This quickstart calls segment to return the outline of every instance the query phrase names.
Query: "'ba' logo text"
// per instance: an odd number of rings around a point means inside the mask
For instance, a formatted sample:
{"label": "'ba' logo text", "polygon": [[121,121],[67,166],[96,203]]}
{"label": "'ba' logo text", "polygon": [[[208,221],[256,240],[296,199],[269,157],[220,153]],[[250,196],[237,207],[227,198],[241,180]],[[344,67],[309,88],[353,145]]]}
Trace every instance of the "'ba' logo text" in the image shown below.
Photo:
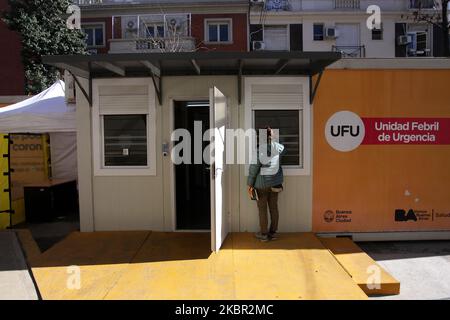
{"label": "'ba' logo text", "polygon": [[396,209],[395,212],[395,221],[399,222],[412,221],[416,221],[418,220],[416,215],[413,209],[411,209],[408,211],[401,209]]}

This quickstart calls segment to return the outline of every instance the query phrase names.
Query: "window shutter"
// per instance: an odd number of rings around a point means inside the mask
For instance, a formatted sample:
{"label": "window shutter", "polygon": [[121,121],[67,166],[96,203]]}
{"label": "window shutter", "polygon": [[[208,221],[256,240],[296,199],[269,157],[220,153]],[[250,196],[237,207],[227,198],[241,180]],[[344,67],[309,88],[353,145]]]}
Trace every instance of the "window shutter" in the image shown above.
{"label": "window shutter", "polygon": [[290,27],[290,50],[293,51],[303,51],[303,29],[302,24],[291,24]]}
{"label": "window shutter", "polygon": [[287,44],[287,27],[285,26],[268,26],[264,28],[264,40],[266,47],[267,50],[286,50],[288,49]]}
{"label": "window shutter", "polygon": [[291,84],[287,85],[277,84],[276,85],[270,84],[258,84],[252,86],[252,95],[251,99],[252,109],[282,109],[286,110],[291,109],[303,109],[303,89],[302,85],[297,85]]}
{"label": "window shutter", "polygon": [[149,114],[149,107],[148,86],[104,86],[99,88],[99,111],[101,115],[110,114],[108,115],[121,114]]}

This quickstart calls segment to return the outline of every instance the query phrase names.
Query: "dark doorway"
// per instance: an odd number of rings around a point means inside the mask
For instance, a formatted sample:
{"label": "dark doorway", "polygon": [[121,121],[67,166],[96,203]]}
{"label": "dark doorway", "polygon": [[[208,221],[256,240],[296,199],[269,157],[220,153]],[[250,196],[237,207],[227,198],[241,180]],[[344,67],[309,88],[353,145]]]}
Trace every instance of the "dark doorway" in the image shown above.
{"label": "dark doorway", "polygon": [[[194,164],[194,123],[197,121],[202,123],[202,135],[210,128],[209,113],[209,101],[177,101],[174,105],[175,124],[174,125],[175,129],[185,129],[189,131],[191,135],[191,164],[181,164],[175,166],[176,202],[176,226],[177,230],[210,230],[211,226],[210,203],[210,166],[202,160],[202,164]],[[202,151],[210,143],[207,141],[203,143]]]}

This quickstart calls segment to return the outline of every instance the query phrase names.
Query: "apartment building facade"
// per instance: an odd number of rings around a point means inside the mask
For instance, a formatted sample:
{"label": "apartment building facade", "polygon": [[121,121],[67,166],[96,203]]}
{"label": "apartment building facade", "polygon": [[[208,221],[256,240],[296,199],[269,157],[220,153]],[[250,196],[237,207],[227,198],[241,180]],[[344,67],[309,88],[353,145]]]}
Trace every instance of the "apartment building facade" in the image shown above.
{"label": "apartment building facade", "polygon": [[99,1],[85,1],[81,0],[76,2],[80,5],[82,12],[82,28],[86,34],[88,50],[91,54],[102,53],[125,53],[134,52],[138,53],[163,52],[198,51],[248,51],[248,42],[247,33],[249,1],[245,0],[211,1],[201,0],[190,1],[168,0],[162,2],[141,0],[132,2],[107,0]]}
{"label": "apartment building facade", "polygon": [[[424,22],[416,21],[412,14],[420,8],[423,13],[433,14],[437,13],[436,1],[392,0],[252,0],[250,19],[250,41],[252,50],[289,50],[312,51],[340,51],[345,57],[356,58],[438,57],[443,55],[442,32],[440,28]],[[366,9],[372,5],[377,5],[381,10],[381,24],[379,28],[369,29],[366,24],[369,16]]]}
{"label": "apartment building facade", "polygon": [[[123,0],[74,0],[81,7],[82,27],[86,34],[87,45],[91,54],[138,52],[211,51],[241,51],[264,50],[299,51],[337,51],[350,58],[438,57],[443,55],[442,31],[439,27],[421,22],[415,22],[411,15],[420,5],[425,12],[436,13],[435,0],[224,0],[217,1],[207,0],[166,0],[162,1],[148,0],[127,1]],[[0,96],[23,96],[25,77],[20,56],[20,37],[0,21],[0,43],[9,50],[2,50],[0,85]],[[366,27],[367,7],[375,4],[381,8],[381,29],[370,30]],[[7,6],[7,0],[0,0],[0,9],[4,10]]]}

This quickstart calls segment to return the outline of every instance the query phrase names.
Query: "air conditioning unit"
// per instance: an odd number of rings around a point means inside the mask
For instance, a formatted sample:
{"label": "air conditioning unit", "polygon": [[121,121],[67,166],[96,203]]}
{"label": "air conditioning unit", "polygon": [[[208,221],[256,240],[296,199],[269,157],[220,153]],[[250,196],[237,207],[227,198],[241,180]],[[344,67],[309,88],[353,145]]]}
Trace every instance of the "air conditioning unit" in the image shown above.
{"label": "air conditioning unit", "polygon": [[398,37],[397,41],[398,45],[406,45],[410,43],[411,43],[412,40],[410,36],[406,35],[402,35]]}
{"label": "air conditioning unit", "polygon": [[334,39],[338,37],[338,29],[337,31],[336,27],[327,27],[325,30],[325,37],[330,39]]}
{"label": "air conditioning unit", "polygon": [[407,50],[408,49],[408,54],[415,56],[426,56],[428,51],[427,47],[428,43],[428,36],[427,32],[421,31],[417,31],[413,32],[408,32],[407,35],[411,40],[408,44]]}
{"label": "air conditioning unit", "polygon": [[258,51],[266,49],[265,48],[265,43],[262,41],[253,41],[252,43],[252,47],[254,51]]}
{"label": "air conditioning unit", "polygon": [[265,0],[250,0],[250,3],[253,5],[261,5],[265,4]]}

